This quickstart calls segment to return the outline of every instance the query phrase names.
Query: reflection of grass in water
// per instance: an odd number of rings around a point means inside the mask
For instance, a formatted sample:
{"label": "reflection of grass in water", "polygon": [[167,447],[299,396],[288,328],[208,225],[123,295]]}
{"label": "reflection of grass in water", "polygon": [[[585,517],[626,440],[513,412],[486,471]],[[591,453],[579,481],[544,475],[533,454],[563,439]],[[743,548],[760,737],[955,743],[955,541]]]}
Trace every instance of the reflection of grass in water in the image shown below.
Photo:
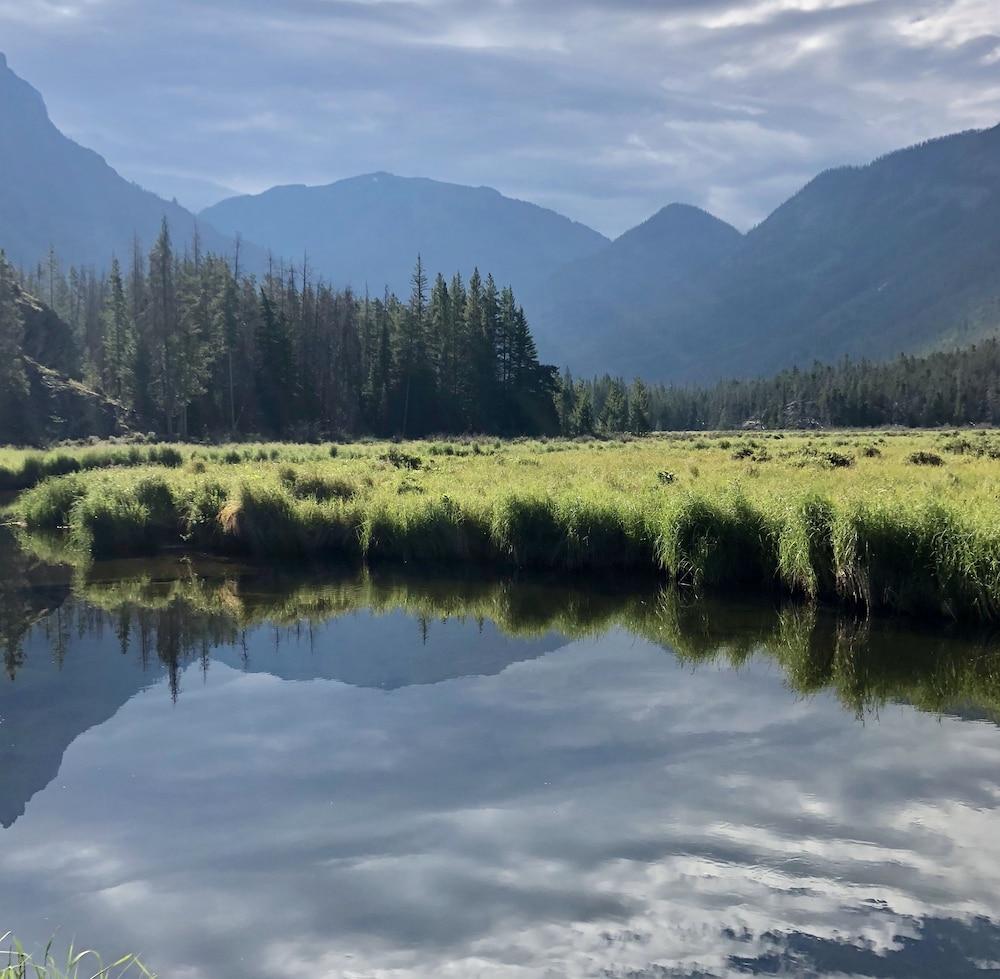
{"label": "reflection of grass in water", "polygon": [[[832,434],[666,438],[588,444],[525,441],[473,445],[479,452],[422,443],[343,446],[334,456],[323,446],[173,447],[182,464],[124,465],[88,469],[45,480],[15,501],[13,512],[32,532],[65,526],[77,563],[89,558],[151,553],[169,545],[277,559],[313,557],[452,564],[459,561],[511,568],[642,571],[692,585],[760,587],[867,608],[984,621],[1000,618],[1000,465],[988,453],[954,452],[940,433]],[[949,452],[946,465],[930,469],[909,462],[915,451]],[[868,454],[874,439],[880,443],[879,455]],[[657,474],[670,471],[669,484]]]}
{"label": "reflection of grass in water", "polygon": [[138,976],[155,979],[154,975],[133,955],[127,955],[110,964],[105,966],[97,953],[90,950],[77,950],[71,944],[63,961],[57,961],[52,952],[52,942],[45,948],[40,957],[33,956],[26,951],[21,943],[9,934],[0,937],[0,946],[9,943],[6,951],[0,950],[0,979],[119,979],[126,976]]}
{"label": "reflection of grass in water", "polygon": [[150,634],[157,630],[161,658],[202,654],[205,642],[235,643],[243,631],[267,623],[290,627],[303,622],[320,623],[367,608],[381,614],[399,610],[417,619],[490,621],[508,635],[527,639],[555,631],[573,639],[597,637],[617,627],[673,651],[681,660],[695,664],[719,662],[738,669],[757,657],[768,656],[781,665],[790,688],[803,696],[830,689],[847,708],[862,716],[889,702],[904,701],[927,710],[941,711],[973,705],[1000,714],[1000,653],[991,642],[966,635],[912,630],[885,620],[863,620],[811,606],[792,605],[779,609],[758,603],[719,602],[692,596],[675,588],[633,587],[607,580],[583,590],[554,580],[424,579],[379,571],[336,576],[327,573],[259,575],[238,572],[207,577],[192,566],[186,577],[167,579],[164,575],[105,580],[78,578],[75,594],[124,625],[133,620]]}

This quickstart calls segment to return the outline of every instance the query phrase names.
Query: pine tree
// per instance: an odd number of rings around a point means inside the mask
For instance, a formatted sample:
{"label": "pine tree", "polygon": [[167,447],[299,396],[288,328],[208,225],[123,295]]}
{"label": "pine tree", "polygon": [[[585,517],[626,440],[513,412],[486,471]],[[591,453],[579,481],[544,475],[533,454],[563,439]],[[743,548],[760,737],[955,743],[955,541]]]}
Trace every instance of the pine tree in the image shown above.
{"label": "pine tree", "polygon": [[577,382],[574,400],[575,404],[573,420],[573,435],[593,435],[595,427],[591,391],[584,382]]}
{"label": "pine tree", "polygon": [[567,367],[559,378],[558,413],[561,434],[568,436],[575,434],[574,430],[576,403],[576,391],[571,371]]}
{"label": "pine tree", "polygon": [[27,398],[29,389],[22,356],[24,337],[24,327],[23,318],[17,302],[17,290],[15,273],[6,260],[4,253],[0,250],[0,422],[3,426],[5,438],[13,440],[25,439],[28,435]]}
{"label": "pine tree", "polygon": [[635,378],[631,387],[628,400],[628,429],[632,434],[641,435],[647,434],[651,428],[649,416],[649,399],[648,390],[640,378]]}
{"label": "pine tree", "polygon": [[130,314],[119,262],[116,256],[112,263],[104,309],[104,372],[103,383],[104,389],[112,398],[128,406],[133,405],[133,386],[136,350],[135,325]]}
{"label": "pine tree", "polygon": [[149,297],[147,309],[151,375],[155,404],[161,413],[168,437],[173,436],[178,412],[178,312],[173,251],[167,222],[164,217],[159,235],[149,257],[148,293]]}
{"label": "pine tree", "polygon": [[607,433],[620,433],[628,430],[629,418],[629,408],[625,388],[622,381],[617,379],[612,381],[608,388],[601,415],[601,426]]}
{"label": "pine tree", "polygon": [[283,436],[288,425],[290,413],[288,394],[292,387],[292,351],[285,320],[280,308],[266,288],[261,288],[259,316],[257,320],[256,351],[255,363],[257,415],[262,430],[274,436]]}

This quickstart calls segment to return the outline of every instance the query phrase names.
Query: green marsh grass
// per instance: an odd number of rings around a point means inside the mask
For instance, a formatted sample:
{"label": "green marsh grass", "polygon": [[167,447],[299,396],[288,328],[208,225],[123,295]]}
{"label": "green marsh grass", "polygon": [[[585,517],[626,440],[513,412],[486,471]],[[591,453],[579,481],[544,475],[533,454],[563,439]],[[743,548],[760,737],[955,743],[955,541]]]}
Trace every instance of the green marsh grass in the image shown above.
{"label": "green marsh grass", "polygon": [[[617,571],[655,575],[694,588],[755,588],[855,606],[946,618],[994,621],[1000,616],[1000,462],[990,450],[997,437],[946,432],[698,434],[603,441],[534,440],[299,446],[173,447],[179,464],[92,465],[44,479],[18,496],[10,512],[31,533],[63,529],[79,560],[148,553],[167,546],[263,558],[386,560],[422,565],[470,562],[500,567],[580,572]],[[913,457],[942,457],[942,465],[913,465]]]}

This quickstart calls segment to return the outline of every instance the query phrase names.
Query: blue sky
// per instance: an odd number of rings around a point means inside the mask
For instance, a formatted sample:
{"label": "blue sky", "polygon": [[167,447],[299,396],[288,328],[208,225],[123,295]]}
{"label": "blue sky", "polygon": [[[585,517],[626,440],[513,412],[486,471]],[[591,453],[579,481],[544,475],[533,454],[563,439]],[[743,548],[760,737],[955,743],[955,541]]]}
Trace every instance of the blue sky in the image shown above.
{"label": "blue sky", "polygon": [[492,187],[552,207],[613,236],[675,199],[700,205],[743,228],[751,226],[823,167],[866,160],[891,149],[939,134],[1000,123],[1000,4],[995,0],[349,0],[146,0],[0,0],[0,45],[14,69],[43,92],[56,124],[142,185],[197,209],[232,190],[252,193],[278,183],[321,183],[378,169]]}

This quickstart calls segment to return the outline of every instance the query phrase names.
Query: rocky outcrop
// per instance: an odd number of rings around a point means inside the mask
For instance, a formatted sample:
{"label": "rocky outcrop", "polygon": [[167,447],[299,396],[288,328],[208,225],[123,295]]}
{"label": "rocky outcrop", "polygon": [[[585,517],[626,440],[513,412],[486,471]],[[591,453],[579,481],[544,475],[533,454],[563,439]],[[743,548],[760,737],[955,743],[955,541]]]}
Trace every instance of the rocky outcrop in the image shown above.
{"label": "rocky outcrop", "polygon": [[[131,429],[129,414],[123,406],[59,372],[25,356],[24,363],[29,385],[29,395],[15,413],[21,416],[7,419],[6,424],[10,431],[6,438],[42,445],[61,440],[93,437],[104,438],[128,434]],[[0,442],[5,440],[5,420],[0,418]]]}
{"label": "rocky outcrop", "polygon": [[24,323],[23,353],[27,358],[69,377],[80,377],[80,357],[71,327],[49,307],[28,293],[17,287],[15,301]]}

